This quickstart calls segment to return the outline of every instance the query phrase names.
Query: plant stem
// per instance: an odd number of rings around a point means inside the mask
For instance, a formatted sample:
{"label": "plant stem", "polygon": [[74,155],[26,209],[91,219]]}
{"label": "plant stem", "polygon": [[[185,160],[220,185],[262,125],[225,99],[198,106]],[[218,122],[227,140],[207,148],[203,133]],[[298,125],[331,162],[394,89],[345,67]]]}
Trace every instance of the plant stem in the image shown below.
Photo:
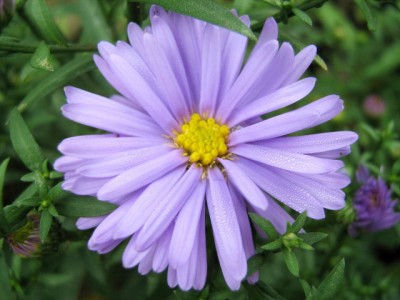
{"label": "plant stem", "polygon": [[[57,53],[80,52],[93,52],[97,51],[96,45],[71,45],[67,46],[51,45],[47,45],[51,52],[52,53]],[[23,44],[11,42],[0,41],[0,51],[14,52],[25,53],[33,53],[37,50],[37,46],[28,44]]]}

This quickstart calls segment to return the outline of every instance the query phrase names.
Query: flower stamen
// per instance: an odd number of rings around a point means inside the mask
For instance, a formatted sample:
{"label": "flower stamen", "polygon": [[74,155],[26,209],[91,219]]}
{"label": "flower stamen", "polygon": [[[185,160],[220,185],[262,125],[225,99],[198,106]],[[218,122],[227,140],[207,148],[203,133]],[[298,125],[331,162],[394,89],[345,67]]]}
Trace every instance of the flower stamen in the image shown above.
{"label": "flower stamen", "polygon": [[191,163],[197,163],[205,167],[209,166],[214,163],[217,157],[223,157],[229,154],[227,145],[226,145],[230,130],[228,126],[219,124],[212,118],[203,119],[197,112],[191,115],[190,120],[189,120],[182,124],[178,132],[174,131],[175,139],[174,138],[176,144],[185,151],[185,155],[188,156]]}

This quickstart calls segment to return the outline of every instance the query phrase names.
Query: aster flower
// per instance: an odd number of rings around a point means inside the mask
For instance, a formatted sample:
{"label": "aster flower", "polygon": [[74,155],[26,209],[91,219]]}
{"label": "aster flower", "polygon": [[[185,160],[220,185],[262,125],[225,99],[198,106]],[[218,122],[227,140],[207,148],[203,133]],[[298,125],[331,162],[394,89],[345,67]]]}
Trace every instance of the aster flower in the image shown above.
{"label": "aster flower", "polygon": [[7,240],[13,252],[21,256],[26,257],[32,257],[38,254],[41,248],[41,243],[39,233],[39,224],[40,222],[38,214],[33,213],[33,214],[28,215],[27,221],[25,225],[8,236],[7,235]]}
{"label": "aster flower", "polygon": [[392,191],[388,189],[384,181],[380,178],[377,179],[370,175],[368,169],[364,166],[360,166],[357,172],[357,181],[363,184],[357,192],[356,192],[353,205],[356,212],[356,220],[350,225],[349,230],[350,234],[354,235],[358,233],[359,231],[364,230],[371,232],[383,230],[393,226],[400,221],[400,213],[394,211],[394,208],[397,203],[397,200],[391,200]]}
{"label": "aster flower", "polygon": [[[119,206],[110,215],[94,218],[80,218],[76,225],[81,229],[96,228],[88,244],[89,248],[100,253],[107,253],[128,238],[121,262],[127,268],[138,266],[139,273],[160,272],[168,268],[168,282],[171,287],[178,285],[183,290],[204,288],[207,271],[205,228],[206,214],[210,219],[216,250],[225,280],[231,289],[237,290],[247,271],[247,259],[255,253],[250,224],[247,212],[252,211],[268,219],[282,234],[292,218],[274,199],[299,212],[307,211],[309,217],[319,219],[324,218],[324,208],[339,209],[344,206],[344,193],[340,190],[349,183],[348,176],[338,172],[344,164],[336,159],[350,152],[350,145],[358,138],[354,132],[334,132],[290,137],[286,135],[327,122],[343,109],[343,101],[336,95],[328,96],[298,109],[262,120],[259,116],[293,104],[309,94],[315,83],[315,78],[299,79],[313,60],[317,49],[311,45],[295,55],[290,43],[279,45],[277,24],[271,17],[267,20],[257,43],[247,61],[243,63],[247,41],[245,36],[190,17],[168,12],[154,5],[150,12],[151,26],[142,30],[136,23],[128,26],[129,43],[119,42],[115,45],[102,41],[98,47],[100,54],[94,56],[95,63],[106,79],[120,94],[109,99],[72,87],[65,88],[68,103],[62,109],[64,116],[79,123],[103,130],[109,133],[68,138],[58,146],[64,155],[55,162],[55,169],[65,173],[64,189],[80,195],[91,195]],[[246,15],[241,20],[249,27],[250,21]],[[257,274],[248,279],[254,283]]]}

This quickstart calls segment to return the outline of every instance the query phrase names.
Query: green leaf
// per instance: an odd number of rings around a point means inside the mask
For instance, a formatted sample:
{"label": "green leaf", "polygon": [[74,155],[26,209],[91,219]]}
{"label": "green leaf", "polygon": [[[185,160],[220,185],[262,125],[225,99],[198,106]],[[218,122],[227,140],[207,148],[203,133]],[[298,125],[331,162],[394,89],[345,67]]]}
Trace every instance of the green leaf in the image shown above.
{"label": "green leaf", "polygon": [[60,215],[71,217],[95,217],[104,215],[109,213],[113,211],[117,206],[111,203],[100,201],[94,198],[90,197],[76,197],[72,198],[67,198],[57,201],[56,206],[57,210]]}
{"label": "green leaf", "polygon": [[307,217],[307,212],[304,212],[300,214],[295,221],[291,226],[291,230],[290,232],[296,233],[300,231],[303,227],[306,221]]}
{"label": "green leaf", "polygon": [[282,1],[280,0],[261,0],[264,2],[273,6],[280,8],[282,7]]}
{"label": "green leaf", "polygon": [[310,285],[307,281],[300,279],[300,283],[302,287],[305,294],[305,297],[307,297],[311,294],[312,290],[311,286]]}
{"label": "green leaf", "polygon": [[221,26],[244,35],[255,41],[257,40],[254,34],[240,19],[235,16],[228,10],[211,0],[184,0],[186,1],[178,0],[138,0],[141,2],[160,5],[166,9],[182,14],[191,16],[195,18],[200,19],[213,24]]}
{"label": "green leaf", "polygon": [[53,72],[55,68],[55,66],[54,66],[56,62],[53,56],[51,55],[50,50],[44,42],[41,42],[32,57],[30,62],[32,67],[34,68]]}
{"label": "green leaf", "polygon": [[22,176],[20,180],[24,182],[34,182],[35,180],[35,173],[33,172],[29,172],[31,173],[28,173]]}
{"label": "green leaf", "polygon": [[5,217],[10,227],[10,231],[12,231],[18,228],[25,219],[26,215],[31,209],[31,208],[23,206],[18,206],[14,204],[4,207],[4,209]]}
{"label": "green leaf", "polygon": [[39,170],[44,160],[44,157],[39,147],[28,128],[20,114],[15,108],[11,114],[9,122],[10,129],[10,133],[11,141],[16,152],[20,158],[24,163],[30,170]]}
{"label": "green leaf", "polygon": [[39,232],[40,238],[42,243],[44,243],[47,237],[51,227],[52,223],[52,218],[53,218],[49,211],[49,210],[46,209],[42,211],[40,221],[40,227]]}
{"label": "green leaf", "polygon": [[9,229],[8,223],[7,222],[5,216],[3,205],[3,188],[6,171],[9,162],[9,158],[7,158],[1,163],[0,168],[0,231],[2,231],[7,232]]}
{"label": "green leaf", "polygon": [[301,10],[296,8],[293,8],[292,10],[295,15],[302,21],[310,26],[312,26],[312,20],[308,14]]}
{"label": "green leaf", "polygon": [[258,225],[261,229],[262,230],[267,234],[269,239],[272,240],[276,240],[279,236],[278,232],[277,232],[272,224],[272,223],[256,214],[252,213],[249,213],[249,215],[252,221]]}
{"label": "green leaf", "polygon": [[299,275],[299,268],[297,258],[295,254],[292,250],[285,248],[284,247],[283,253],[285,262],[289,270],[294,276],[298,277]]}
{"label": "green leaf", "polygon": [[306,300],[318,300],[331,299],[335,296],[336,292],[344,280],[345,259],[342,259],[332,270],[315,291],[314,290]]}
{"label": "green leaf", "polygon": [[282,239],[278,239],[274,241],[273,241],[262,246],[261,247],[262,249],[271,251],[276,250],[281,248],[283,244]]}
{"label": "green leaf", "polygon": [[25,15],[30,21],[35,28],[46,41],[50,43],[66,44],[65,39],[56,25],[50,12],[46,4],[45,0],[28,0],[23,7]]}
{"label": "green leaf", "polygon": [[369,30],[373,31],[377,29],[377,18],[373,13],[367,2],[364,0],[354,0],[364,15],[367,21],[368,26]]}
{"label": "green leaf", "polygon": [[62,182],[58,183],[58,184],[51,188],[47,195],[47,198],[50,200],[55,200],[62,197],[63,196],[67,195],[67,191],[66,193],[62,188]]}
{"label": "green leaf", "polygon": [[31,206],[36,207],[34,206],[39,206],[41,202],[41,198],[37,197],[29,197],[31,198],[26,198],[21,200],[17,202],[15,202],[16,205],[21,206]]}
{"label": "green leaf", "polygon": [[16,298],[12,290],[11,282],[9,276],[9,269],[6,263],[4,254],[3,253],[0,248],[0,299],[8,300],[12,300]]}
{"label": "green leaf", "polygon": [[248,260],[248,269],[247,276],[249,276],[256,272],[256,271],[260,270],[265,261],[264,257],[260,254],[257,254],[253,256]]}
{"label": "green leaf", "polygon": [[309,233],[303,233],[298,235],[304,242],[310,245],[311,245],[320,241],[324,239],[328,236],[328,234],[320,232],[311,232]]}
{"label": "green leaf", "polygon": [[27,198],[30,198],[34,196],[36,192],[36,187],[34,183],[32,183],[14,200],[14,204],[18,204],[18,202],[23,200]]}
{"label": "green leaf", "polygon": [[92,57],[87,55],[80,55],[52,73],[52,75],[44,80],[29,92],[19,105],[17,109],[21,112],[26,110],[28,106],[43,99],[51,93],[57,89],[66,85],[70,81],[94,68]]}

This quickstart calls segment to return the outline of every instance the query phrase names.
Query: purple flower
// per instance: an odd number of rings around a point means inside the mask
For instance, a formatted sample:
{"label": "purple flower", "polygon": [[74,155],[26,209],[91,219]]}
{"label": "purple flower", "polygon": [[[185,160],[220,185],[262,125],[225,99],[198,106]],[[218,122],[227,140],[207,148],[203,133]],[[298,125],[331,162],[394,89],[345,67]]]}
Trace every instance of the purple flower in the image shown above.
{"label": "purple flower", "polygon": [[[309,94],[315,83],[315,78],[299,79],[313,60],[317,49],[310,45],[296,55],[288,42],[279,46],[277,23],[271,18],[267,20],[258,42],[244,66],[247,38],[237,33],[153,6],[150,12],[151,27],[142,30],[137,24],[130,24],[128,30],[129,44],[120,41],[115,46],[106,42],[99,43],[100,56],[93,57],[102,74],[120,94],[109,99],[70,86],[65,89],[68,103],[62,109],[64,115],[72,120],[110,133],[68,138],[59,145],[59,150],[65,155],[56,161],[55,168],[65,174],[64,189],[80,195],[90,195],[120,205],[115,211],[104,217],[78,219],[77,226],[81,229],[96,228],[88,244],[90,249],[102,253],[109,252],[123,241],[129,239],[122,260],[126,269],[139,265],[139,273],[160,272],[168,268],[168,282],[171,287],[178,285],[183,290],[204,288],[207,270],[205,228],[205,215],[209,214],[217,253],[225,280],[231,289],[237,290],[247,271],[247,259],[255,253],[247,211],[254,211],[272,222],[279,232],[284,233],[288,221],[293,221],[289,214],[275,202],[274,198],[299,212],[307,211],[309,218],[324,219],[324,208],[337,210],[344,206],[344,193],[340,190],[349,184],[349,178],[339,171],[344,164],[336,159],[350,152],[350,145],[358,138],[354,132],[335,132],[291,137],[286,135],[325,123],[343,110],[343,101],[336,95],[328,96],[298,109],[262,120],[259,116],[293,104]],[[241,20],[249,27],[250,21],[246,15]],[[249,280],[253,282],[258,279],[255,274]]]}
{"label": "purple flower", "polygon": [[400,221],[400,213],[395,212],[394,208],[397,203],[397,200],[392,200],[391,197],[392,191],[388,189],[384,181],[380,178],[376,179],[372,176],[370,176],[368,169],[362,165],[357,172],[357,180],[363,184],[357,192],[356,192],[353,205],[356,212],[356,220],[349,226],[349,232],[353,235],[357,234],[359,231],[364,230],[372,232],[390,228]]}
{"label": "purple flower", "polygon": [[40,251],[42,245],[40,240],[39,231],[39,222],[40,224],[39,214],[33,213],[28,216],[28,220],[25,225],[8,236],[7,235],[7,240],[13,251],[15,253],[24,257],[32,257],[38,255]]}

